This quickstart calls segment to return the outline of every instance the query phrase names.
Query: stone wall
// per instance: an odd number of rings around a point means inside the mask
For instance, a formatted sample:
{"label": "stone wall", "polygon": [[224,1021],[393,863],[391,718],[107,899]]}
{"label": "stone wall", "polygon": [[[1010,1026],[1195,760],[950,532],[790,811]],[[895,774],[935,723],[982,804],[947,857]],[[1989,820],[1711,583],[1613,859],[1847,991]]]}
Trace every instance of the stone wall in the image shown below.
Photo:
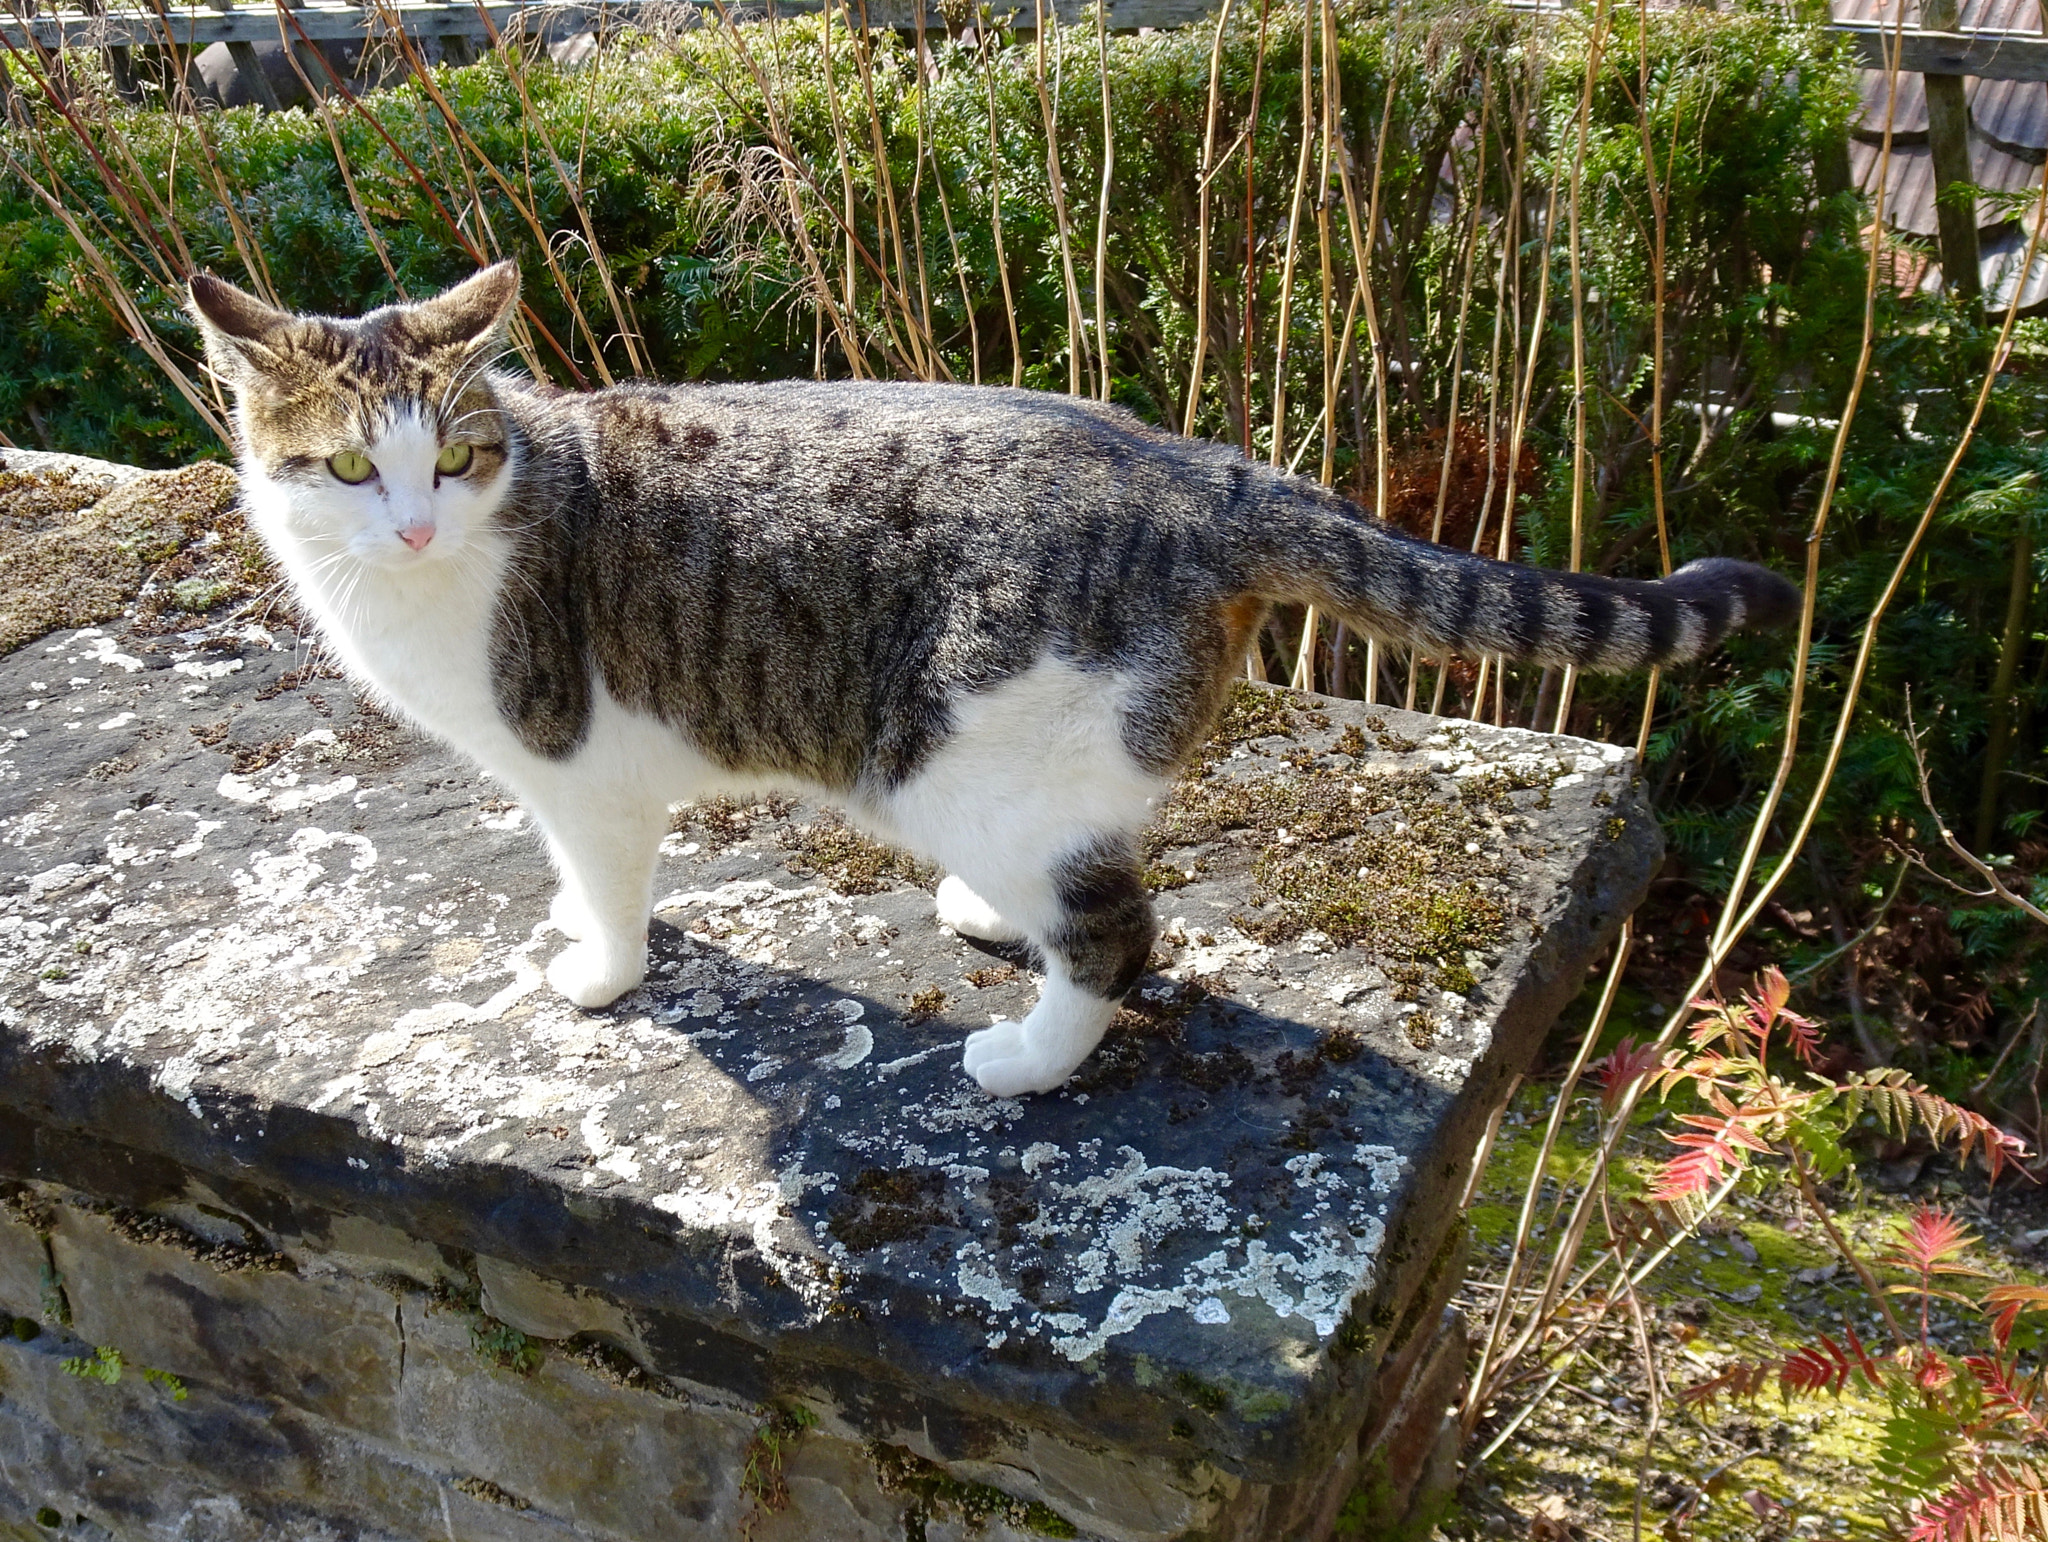
{"label": "stone wall", "polygon": [[960,1036],[1031,1001],[1030,974],[936,926],[925,871],[799,804],[688,809],[667,843],[650,984],[601,1015],[577,1012],[545,991],[547,875],[521,811],[446,752],[380,718],[289,631],[239,616],[173,632],[117,623],[42,637],[0,663],[0,1321],[0,1535],[144,1538],[913,1538],[1284,1539],[1383,1535],[1451,1467],[1442,1424],[1464,1354],[1444,1304],[1463,1267],[1457,1202],[1485,1116],[1640,894],[1658,847],[1630,760],[1612,748],[1249,689],[1158,826],[1150,874],[1167,928],[1149,974],[1095,1059],[1057,1096],[995,1101],[960,1073]]}

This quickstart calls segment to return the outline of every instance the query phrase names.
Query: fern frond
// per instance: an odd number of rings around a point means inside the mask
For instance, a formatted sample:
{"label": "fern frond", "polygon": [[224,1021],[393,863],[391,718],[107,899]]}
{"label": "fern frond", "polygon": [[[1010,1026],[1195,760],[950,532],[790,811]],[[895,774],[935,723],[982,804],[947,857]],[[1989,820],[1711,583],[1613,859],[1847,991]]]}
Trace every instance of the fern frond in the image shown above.
{"label": "fern frond", "polygon": [[1997,1308],[1992,1325],[1994,1338],[2001,1349],[2007,1344],[2016,1320],[2023,1312],[2048,1309],[2048,1288],[2019,1284],[2000,1284],[1986,1291],[1981,1304],[1987,1308]]}
{"label": "fern frond", "polygon": [[1842,1084],[1843,1102],[1847,1116],[1853,1120],[1866,1110],[1876,1116],[1881,1133],[1901,1137],[1910,1131],[1913,1115],[1911,1089],[1916,1086],[1909,1071],[1901,1067],[1851,1071]]}
{"label": "fern frond", "polygon": [[2040,1470],[2025,1464],[2015,1463],[2009,1466],[1996,1465],[1945,1492],[1921,1508],[1908,1535],[1910,1542],[2031,1542],[2048,1535],[2048,1480]]}
{"label": "fern frond", "polygon": [[1680,1393],[1681,1402],[1689,1407],[1699,1408],[1722,1396],[1755,1399],[1780,1368],[1776,1361],[1738,1361],[1716,1376],[1683,1388]]}
{"label": "fern frond", "polygon": [[1994,1183],[2006,1165],[2022,1160],[2030,1153],[2024,1142],[2002,1131],[1976,1112],[1965,1109],[1923,1086],[1903,1067],[1851,1072],[1842,1085],[1845,1109],[1852,1120],[1866,1109],[1875,1114],[1884,1133],[1903,1137],[1917,1121],[1938,1145],[1954,1141],[1964,1162],[1974,1150],[1982,1155]]}

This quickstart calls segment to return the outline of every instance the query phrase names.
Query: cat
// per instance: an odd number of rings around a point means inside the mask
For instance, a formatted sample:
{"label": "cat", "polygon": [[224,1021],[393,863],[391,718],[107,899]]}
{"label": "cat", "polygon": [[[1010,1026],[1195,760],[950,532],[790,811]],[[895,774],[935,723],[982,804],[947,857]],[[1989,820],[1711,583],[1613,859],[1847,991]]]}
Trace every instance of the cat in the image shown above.
{"label": "cat", "polygon": [[330,646],[375,695],[477,761],[530,811],[561,877],[550,917],[572,942],[550,962],[547,981],[577,1007],[600,1009],[642,982],[658,848],[676,802],[778,787],[840,806],[865,830],[943,866],[937,915],[961,934],[1035,946],[1045,975],[1033,1010],[965,1037],[964,1070],[997,1097],[1055,1090],[1088,1056],[1148,959],[1155,924],[1136,860],[1138,834],[1178,770],[1206,738],[1273,603],[1311,602],[1366,634],[1422,647],[1613,671],[1695,659],[1736,627],[1781,624],[1798,610],[1799,590],[1764,567],[1709,557],[1654,582],[1544,572],[1407,538],[1331,492],[1091,400],[1008,389],[870,382],[618,386],[577,395],[541,388],[496,368],[520,294],[516,267],[502,262],[433,297],[344,320],[283,312],[207,274],[191,279],[189,301],[211,371],[232,390],[245,507]]}

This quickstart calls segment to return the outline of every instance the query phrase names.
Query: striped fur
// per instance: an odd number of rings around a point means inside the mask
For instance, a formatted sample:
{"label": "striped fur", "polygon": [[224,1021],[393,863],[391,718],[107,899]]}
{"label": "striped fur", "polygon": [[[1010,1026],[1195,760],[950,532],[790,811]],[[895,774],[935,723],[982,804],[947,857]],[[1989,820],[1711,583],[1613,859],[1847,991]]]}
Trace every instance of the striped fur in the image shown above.
{"label": "striped fur", "polygon": [[1574,574],[1505,563],[1421,541],[1369,519],[1356,507],[1320,490],[1295,486],[1288,513],[1273,521],[1255,588],[1268,600],[1312,602],[1348,620],[1363,632],[1439,654],[1500,654],[1514,660],[1615,672],[1696,660],[1738,629],[1780,626],[1795,618],[1801,601],[1797,588],[1766,568],[1726,558],[1697,559],[1659,582]]}

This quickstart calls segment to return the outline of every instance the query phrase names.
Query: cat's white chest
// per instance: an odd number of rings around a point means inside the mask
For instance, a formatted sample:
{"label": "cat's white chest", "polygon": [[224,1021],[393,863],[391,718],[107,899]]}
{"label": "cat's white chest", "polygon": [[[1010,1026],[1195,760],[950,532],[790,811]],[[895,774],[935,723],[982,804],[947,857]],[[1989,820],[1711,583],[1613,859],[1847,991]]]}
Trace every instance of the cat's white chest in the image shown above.
{"label": "cat's white chest", "polygon": [[324,639],[342,658],[350,673],[371,686],[378,696],[424,728],[495,769],[525,753],[497,707],[489,654],[497,585],[478,582],[478,574],[448,573],[360,574],[348,585],[325,585],[297,574],[301,593],[317,614]]}
{"label": "cat's white chest", "polygon": [[496,707],[489,656],[490,612],[455,595],[434,592],[443,586],[419,585],[422,594],[374,598],[358,605],[349,632],[359,670],[397,705],[430,729],[481,755],[512,736]]}

